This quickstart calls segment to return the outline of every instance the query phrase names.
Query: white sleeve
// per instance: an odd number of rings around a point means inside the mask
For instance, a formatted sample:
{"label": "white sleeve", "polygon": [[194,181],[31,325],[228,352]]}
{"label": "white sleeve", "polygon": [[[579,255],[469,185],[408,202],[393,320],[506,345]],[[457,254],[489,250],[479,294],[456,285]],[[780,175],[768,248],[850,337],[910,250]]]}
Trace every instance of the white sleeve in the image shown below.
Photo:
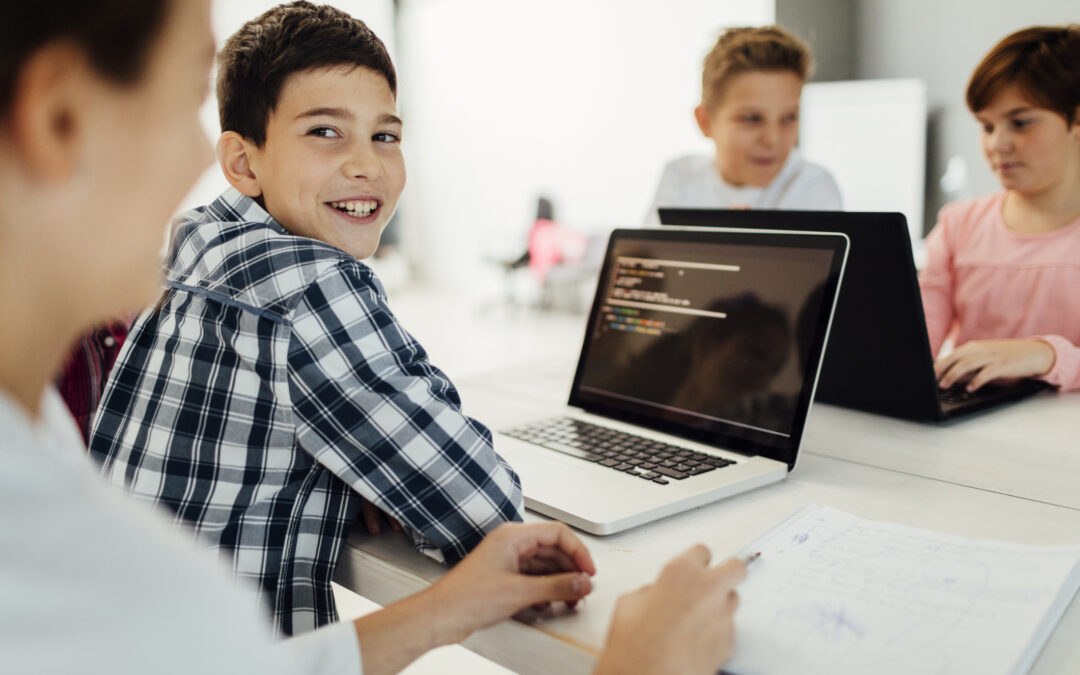
{"label": "white sleeve", "polygon": [[360,657],[353,627],[348,623],[327,627],[308,637],[282,641],[273,636],[268,611],[245,581],[233,579],[218,557],[198,547],[193,532],[173,524],[163,513],[103,482],[88,462],[70,460],[65,440],[72,436],[57,417],[63,410],[50,410],[51,434],[29,428],[0,396],[0,458],[6,467],[0,474],[0,623],[0,670],[7,672],[110,674],[127,673],[206,673],[275,675],[289,673],[360,673]]}
{"label": "white sleeve", "polygon": [[362,670],[359,644],[354,624],[350,621],[342,621],[289,639],[281,643],[283,650],[287,651],[288,662],[295,664],[294,673],[335,674],[341,673],[360,674]]}

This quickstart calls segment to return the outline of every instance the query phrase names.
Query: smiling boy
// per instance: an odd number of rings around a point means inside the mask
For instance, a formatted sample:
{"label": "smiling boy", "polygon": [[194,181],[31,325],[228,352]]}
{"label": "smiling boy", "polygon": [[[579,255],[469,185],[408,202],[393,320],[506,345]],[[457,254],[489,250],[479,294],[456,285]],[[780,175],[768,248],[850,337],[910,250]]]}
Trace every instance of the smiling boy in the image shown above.
{"label": "smiling boy", "polygon": [[406,182],[394,69],[383,44],[363,23],[336,9],[299,2],[271,9],[233,34],[219,56],[218,90],[222,133],[217,145],[218,162],[232,187],[212,203],[182,216],[175,225],[161,301],[138,319],[113,372],[91,438],[91,451],[110,478],[139,497],[165,505],[230,560],[236,575],[256,580],[281,633],[305,632],[337,619],[330,581],[347,534],[365,499],[400,522],[423,550],[454,564],[502,522],[521,519],[522,498],[518,478],[494,452],[490,431],[461,412],[458,392],[389,311],[381,284],[362,260],[374,253]]}

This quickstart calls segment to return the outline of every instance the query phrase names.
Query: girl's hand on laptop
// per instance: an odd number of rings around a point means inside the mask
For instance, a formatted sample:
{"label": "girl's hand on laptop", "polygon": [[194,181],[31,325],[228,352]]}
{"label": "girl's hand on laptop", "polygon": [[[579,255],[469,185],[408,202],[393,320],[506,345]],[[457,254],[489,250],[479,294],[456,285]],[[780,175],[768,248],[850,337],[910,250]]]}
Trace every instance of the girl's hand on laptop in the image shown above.
{"label": "girl's hand on laptop", "polygon": [[497,623],[531,607],[538,608],[555,601],[562,601],[571,606],[591,592],[592,586],[590,578],[597,570],[585,546],[564,523],[552,522],[523,524],[517,523],[504,524],[487,535],[483,542],[430,589],[437,602],[438,611],[460,628],[461,633],[455,641],[463,640],[475,630]]}
{"label": "girl's hand on laptop", "polygon": [[732,558],[715,567],[709,567],[711,555],[706,547],[698,544],[673,559],[665,566],[656,582],[621,597],[616,606],[604,649],[594,672],[598,675],[631,672],[642,674],[679,673],[715,673],[730,657],[734,648],[734,614],[739,601],[734,587],[746,577],[746,566],[742,560]]}
{"label": "girl's hand on laptop", "polygon": [[1052,345],[1040,339],[1004,339],[1000,340],[975,340],[964,343],[948,354],[936,359],[935,370],[941,388],[948,388],[960,382],[968,381],[966,387],[968,391],[974,391],[994,380],[1041,376],[1049,372],[1055,363],[1056,355]]}

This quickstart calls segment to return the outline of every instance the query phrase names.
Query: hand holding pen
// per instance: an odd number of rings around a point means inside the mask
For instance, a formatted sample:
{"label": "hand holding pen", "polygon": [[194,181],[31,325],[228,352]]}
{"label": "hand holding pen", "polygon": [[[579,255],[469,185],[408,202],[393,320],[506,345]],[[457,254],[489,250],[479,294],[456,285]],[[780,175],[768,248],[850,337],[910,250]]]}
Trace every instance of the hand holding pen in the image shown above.
{"label": "hand holding pen", "polygon": [[740,602],[735,587],[746,577],[746,566],[759,556],[745,558],[733,557],[715,566],[710,566],[711,554],[705,546],[697,545],[685,551],[666,565],[655,583],[623,596],[617,604],[603,653],[595,673],[712,673],[731,656],[734,645],[734,614]]}

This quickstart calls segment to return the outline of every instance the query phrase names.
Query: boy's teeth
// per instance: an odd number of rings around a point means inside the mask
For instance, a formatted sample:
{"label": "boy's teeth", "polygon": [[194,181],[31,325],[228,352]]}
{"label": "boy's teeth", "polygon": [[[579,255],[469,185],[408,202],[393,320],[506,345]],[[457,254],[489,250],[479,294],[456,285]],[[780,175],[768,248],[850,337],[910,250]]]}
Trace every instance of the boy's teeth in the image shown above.
{"label": "boy's teeth", "polygon": [[363,217],[369,215],[376,210],[378,205],[376,201],[372,200],[363,200],[359,201],[331,202],[332,207],[347,213],[350,215]]}

